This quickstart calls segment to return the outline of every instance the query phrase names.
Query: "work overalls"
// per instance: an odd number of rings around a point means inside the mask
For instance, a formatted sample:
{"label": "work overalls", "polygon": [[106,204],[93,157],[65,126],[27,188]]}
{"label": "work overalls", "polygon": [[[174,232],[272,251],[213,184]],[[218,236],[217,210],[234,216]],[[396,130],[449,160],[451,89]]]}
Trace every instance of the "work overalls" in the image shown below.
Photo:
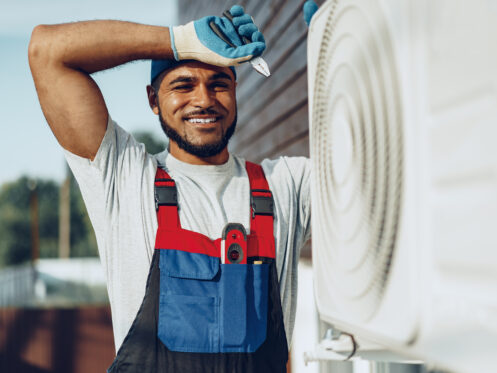
{"label": "work overalls", "polygon": [[259,165],[247,162],[246,167],[250,182],[251,196],[251,221],[250,234],[246,234],[240,224],[227,225],[221,238],[214,241],[199,233],[182,229],[179,219],[176,184],[163,169],[158,167],[155,180],[155,194],[158,224],[155,247],[143,301],[135,319],[113,363],[109,369],[109,373],[137,372],[198,373],[285,372],[288,353],[284,327],[275,259],[275,245],[273,231],[273,199],[262,169]]}

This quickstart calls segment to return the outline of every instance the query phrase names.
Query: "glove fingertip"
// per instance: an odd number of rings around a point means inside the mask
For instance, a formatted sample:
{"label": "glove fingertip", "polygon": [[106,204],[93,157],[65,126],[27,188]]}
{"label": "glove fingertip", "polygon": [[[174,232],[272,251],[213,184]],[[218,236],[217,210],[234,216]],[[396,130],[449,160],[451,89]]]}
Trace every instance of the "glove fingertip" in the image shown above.
{"label": "glove fingertip", "polygon": [[253,22],[251,16],[247,14],[243,14],[245,15],[233,17],[233,21],[232,19],[233,24],[237,27],[248,24],[253,24]]}
{"label": "glove fingertip", "polygon": [[237,55],[240,56],[247,56],[251,55],[255,57],[261,55],[263,51],[264,51],[266,47],[265,43],[258,42],[254,42],[254,43],[247,44],[239,47],[237,47]]}
{"label": "glove fingertip", "polygon": [[251,53],[255,56],[259,56],[263,53],[266,48],[266,44],[262,42],[255,42],[250,44],[253,46],[253,53]]}
{"label": "glove fingertip", "polygon": [[255,31],[252,35],[251,39],[252,39],[253,42],[260,42],[265,44],[265,39],[263,35],[260,31]]}
{"label": "glove fingertip", "polygon": [[252,38],[252,34],[257,31],[258,31],[257,27],[252,23],[248,24],[241,25],[238,29],[239,34],[240,34],[249,38]]}
{"label": "glove fingertip", "polygon": [[242,6],[238,5],[234,5],[230,8],[230,12],[233,17],[235,17],[240,16],[244,14],[244,10]]}
{"label": "glove fingertip", "polygon": [[303,7],[303,11],[304,19],[307,25],[309,26],[313,15],[318,10],[318,6],[314,1],[310,0],[309,0],[304,3]]}

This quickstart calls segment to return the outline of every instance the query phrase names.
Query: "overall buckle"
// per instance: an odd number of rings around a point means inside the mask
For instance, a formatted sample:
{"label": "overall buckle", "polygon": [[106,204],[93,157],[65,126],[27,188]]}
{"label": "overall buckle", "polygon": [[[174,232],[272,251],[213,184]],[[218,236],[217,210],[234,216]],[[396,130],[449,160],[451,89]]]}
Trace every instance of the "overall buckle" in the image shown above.
{"label": "overall buckle", "polygon": [[[259,215],[274,216],[274,203],[273,199],[272,194],[269,190],[257,189],[253,189],[251,192],[251,200],[252,218],[255,218],[255,215]],[[260,196],[254,195],[254,191],[256,193],[264,193],[270,195],[264,196]]]}
{"label": "overall buckle", "polygon": [[[170,186],[161,186],[155,185],[154,191],[155,203],[156,211],[161,206],[178,206],[177,197],[177,189],[175,184]],[[174,181],[171,179],[165,179],[165,181]]]}

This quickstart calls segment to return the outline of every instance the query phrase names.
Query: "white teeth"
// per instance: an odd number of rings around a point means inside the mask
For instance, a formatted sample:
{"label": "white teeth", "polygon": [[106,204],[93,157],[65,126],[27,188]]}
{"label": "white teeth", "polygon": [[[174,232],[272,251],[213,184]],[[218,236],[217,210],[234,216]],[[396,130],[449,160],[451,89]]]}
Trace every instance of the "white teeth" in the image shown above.
{"label": "white teeth", "polygon": [[214,118],[192,118],[186,119],[191,123],[208,123],[215,122],[216,120],[215,116]]}

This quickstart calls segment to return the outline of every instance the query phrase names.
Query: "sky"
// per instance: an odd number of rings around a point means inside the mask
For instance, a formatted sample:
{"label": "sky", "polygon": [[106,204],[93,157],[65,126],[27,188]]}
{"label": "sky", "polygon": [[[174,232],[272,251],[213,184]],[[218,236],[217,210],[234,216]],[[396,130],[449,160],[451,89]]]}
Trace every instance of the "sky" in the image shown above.
{"label": "sky", "polygon": [[[67,0],[0,0],[0,126],[1,130],[0,145],[0,184],[14,180],[23,175],[61,181],[66,173],[66,167],[62,151],[51,132],[42,114],[28,65],[27,51],[31,32],[36,25],[98,19],[116,19],[165,26],[177,24],[177,9],[176,0],[87,0],[83,1]],[[129,131],[147,130],[164,139],[157,117],[149,110],[145,88],[150,76],[150,63],[146,61],[139,61],[93,75],[102,90],[111,116],[123,127]]]}

